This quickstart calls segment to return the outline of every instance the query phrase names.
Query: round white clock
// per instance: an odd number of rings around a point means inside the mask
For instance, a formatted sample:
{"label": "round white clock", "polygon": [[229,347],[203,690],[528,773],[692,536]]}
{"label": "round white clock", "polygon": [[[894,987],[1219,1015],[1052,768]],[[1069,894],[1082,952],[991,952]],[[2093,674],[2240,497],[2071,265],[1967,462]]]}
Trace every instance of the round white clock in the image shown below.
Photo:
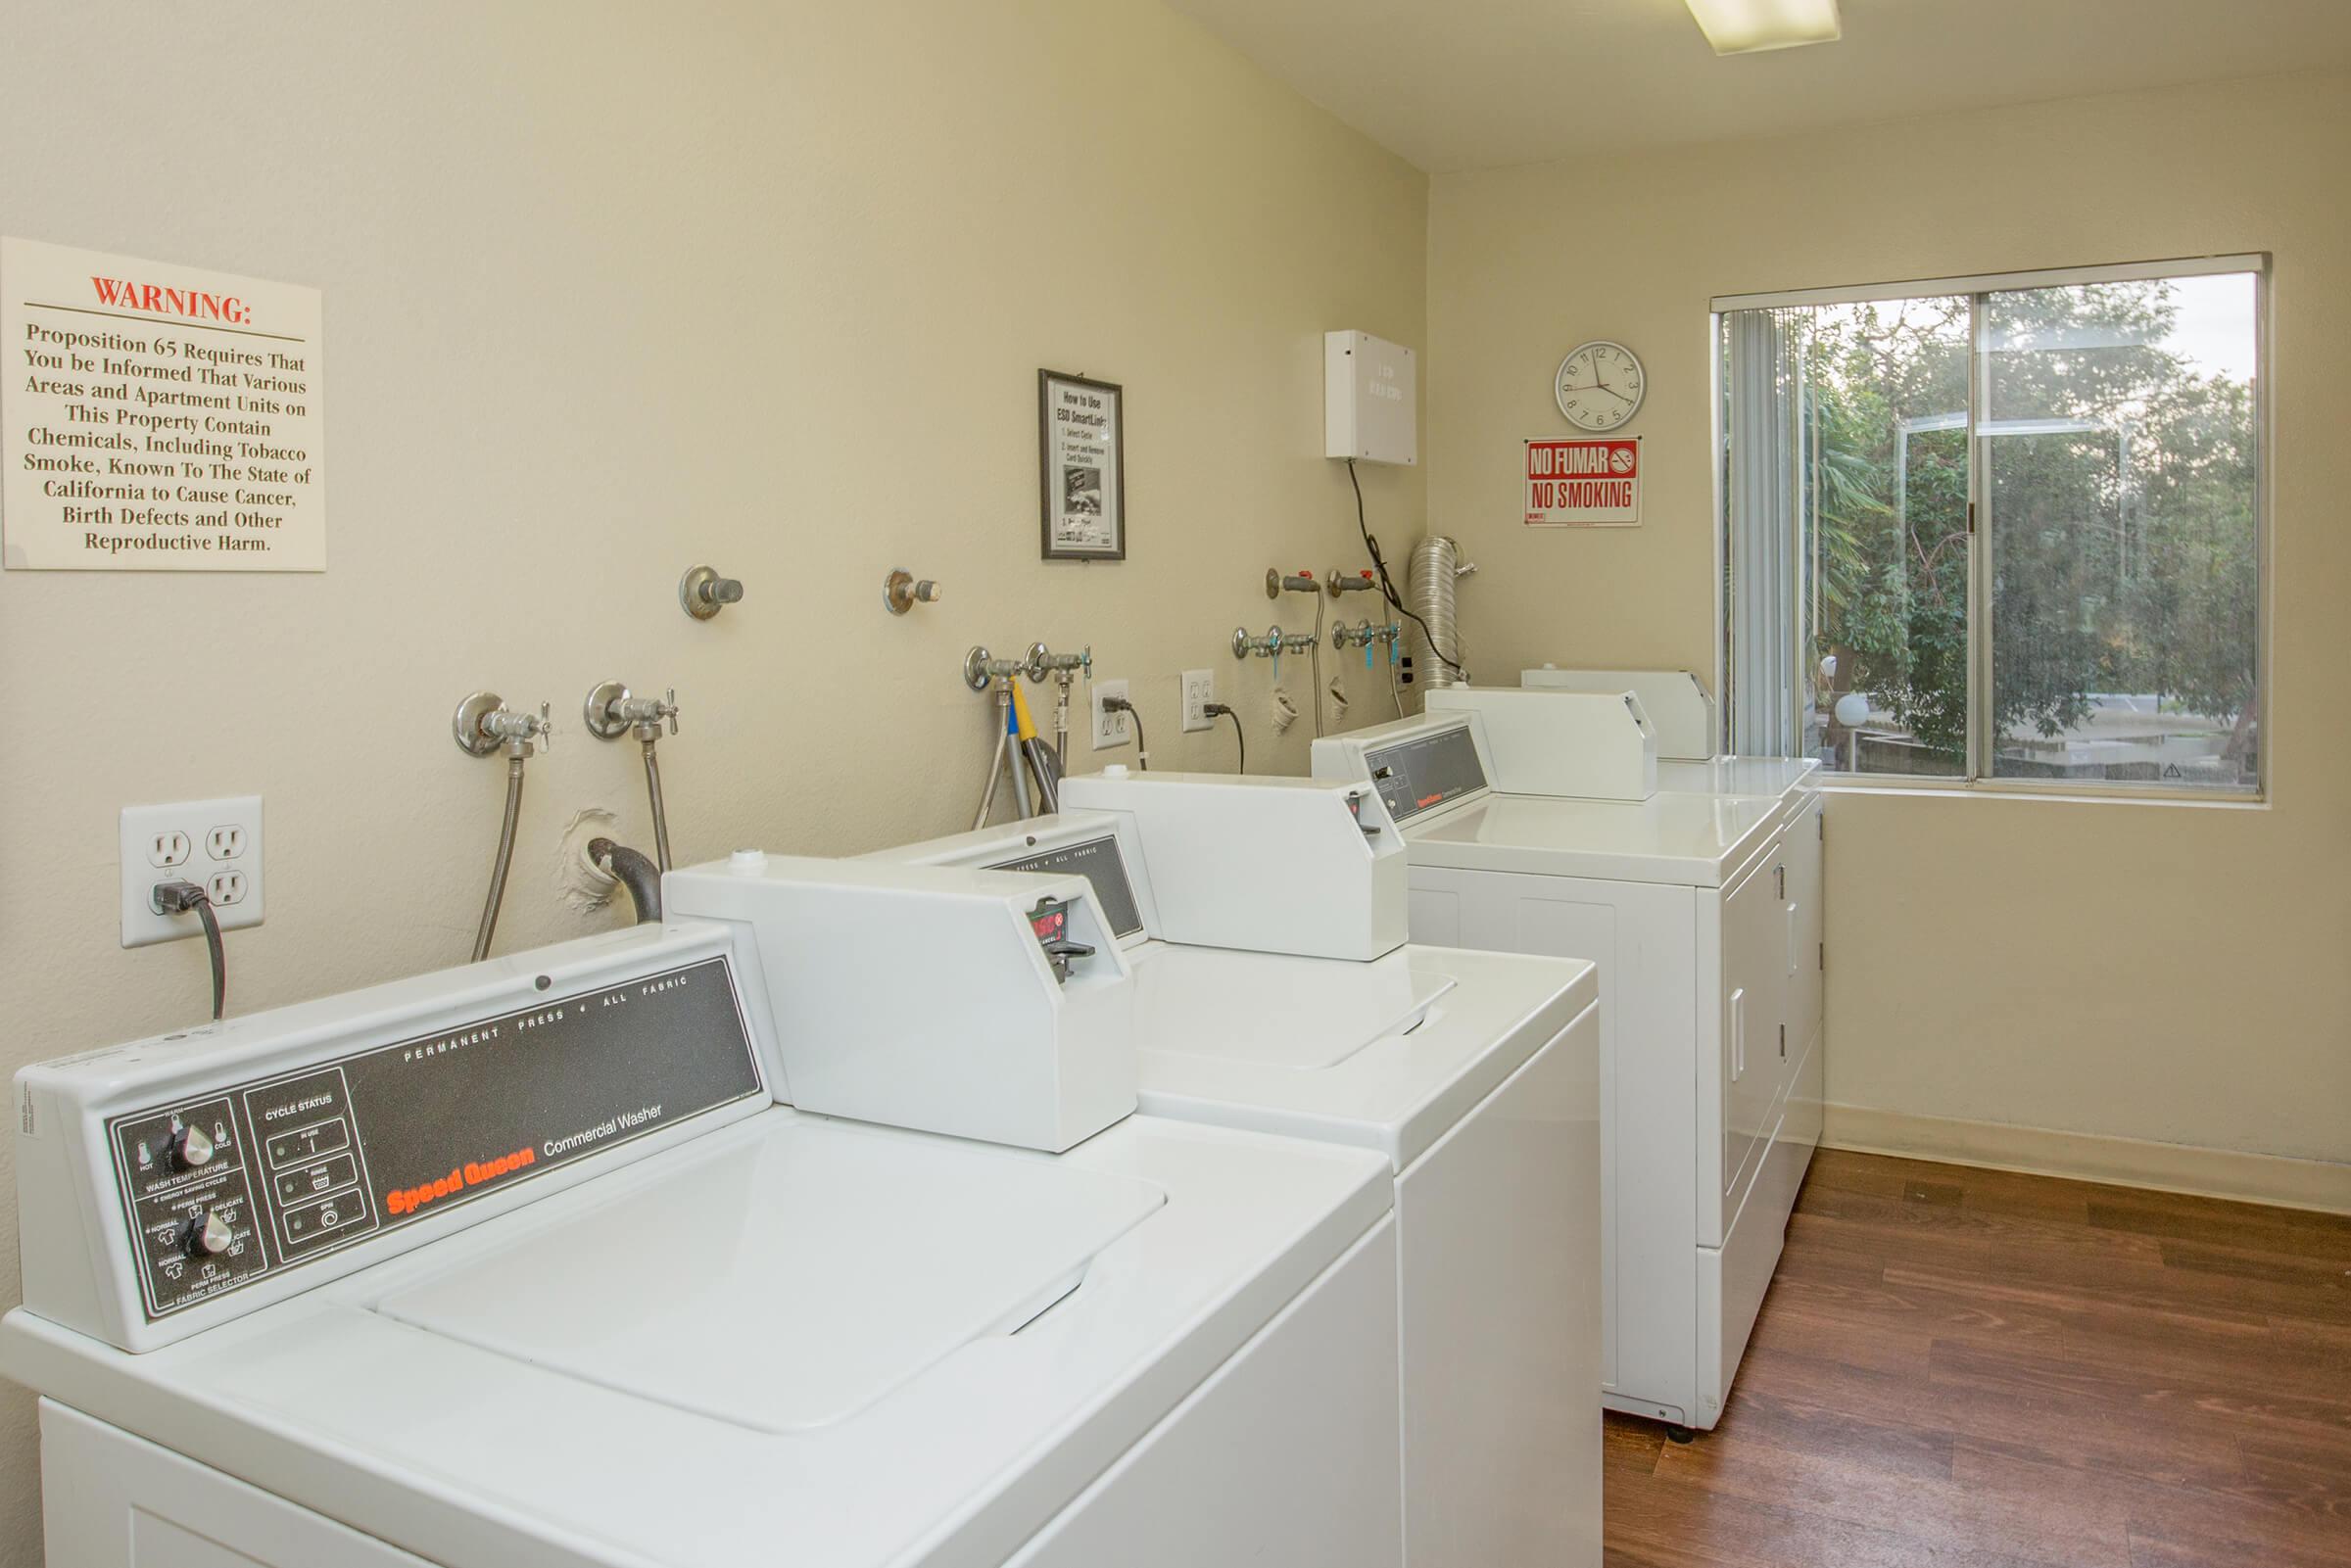
{"label": "round white clock", "polygon": [[1626,346],[1610,340],[1592,340],[1573,349],[1560,363],[1555,382],[1557,402],[1564,418],[1580,429],[1595,432],[1614,431],[1628,423],[1641,406],[1647,381],[1641,361]]}

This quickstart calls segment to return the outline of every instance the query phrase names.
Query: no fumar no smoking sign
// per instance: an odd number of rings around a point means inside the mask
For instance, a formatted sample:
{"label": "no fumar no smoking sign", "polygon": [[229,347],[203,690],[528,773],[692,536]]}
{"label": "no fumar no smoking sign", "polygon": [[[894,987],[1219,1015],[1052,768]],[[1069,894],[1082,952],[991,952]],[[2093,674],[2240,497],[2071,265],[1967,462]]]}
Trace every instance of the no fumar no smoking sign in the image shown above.
{"label": "no fumar no smoking sign", "polygon": [[1640,521],[1640,436],[1596,439],[1530,440],[1526,442],[1526,501],[1524,521],[1527,526],[1569,527],[1635,527]]}

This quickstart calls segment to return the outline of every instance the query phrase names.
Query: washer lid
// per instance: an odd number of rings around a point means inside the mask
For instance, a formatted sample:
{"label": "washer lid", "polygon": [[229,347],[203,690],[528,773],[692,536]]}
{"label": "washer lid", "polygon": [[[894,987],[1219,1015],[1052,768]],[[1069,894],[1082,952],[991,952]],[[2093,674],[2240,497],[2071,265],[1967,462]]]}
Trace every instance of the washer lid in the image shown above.
{"label": "washer lid", "polygon": [[1145,1113],[1373,1149],[1401,1173],[1598,998],[1597,971],[1582,960],[1430,948],[1412,944],[1370,962],[1275,956],[1154,942],[1132,952],[1139,1060],[1138,1097]]}
{"label": "washer lid", "polygon": [[1621,802],[1497,794],[1404,830],[1411,865],[1711,887],[1722,885],[1728,875],[1763,846],[1776,827],[1782,804],[1778,797],[1670,793],[1662,791],[1641,802]]}
{"label": "washer lid", "polygon": [[1658,767],[1659,791],[1779,797],[1798,790],[1810,790],[1819,787],[1822,767],[1816,759],[1722,755],[1703,760],[1660,760]]}
{"label": "washer lid", "polygon": [[1369,962],[1309,958],[1156,943],[1147,948],[1152,960],[1133,971],[1135,1036],[1139,1049],[1171,1056],[1232,1061],[1306,1072],[1333,1068],[1375,1042],[1414,1026],[1456,982],[1452,974],[1410,961],[1404,948]]}
{"label": "washer lid", "polygon": [[509,1249],[397,1290],[375,1305],[384,1316],[552,1371],[764,1433],[799,1432],[842,1422],[974,1340],[1013,1332],[1080,1284],[1096,1254],[1163,1207],[1165,1190],[1147,1181],[979,1149],[819,1124],[800,1135],[734,1145],[648,1186],[531,1234]]}

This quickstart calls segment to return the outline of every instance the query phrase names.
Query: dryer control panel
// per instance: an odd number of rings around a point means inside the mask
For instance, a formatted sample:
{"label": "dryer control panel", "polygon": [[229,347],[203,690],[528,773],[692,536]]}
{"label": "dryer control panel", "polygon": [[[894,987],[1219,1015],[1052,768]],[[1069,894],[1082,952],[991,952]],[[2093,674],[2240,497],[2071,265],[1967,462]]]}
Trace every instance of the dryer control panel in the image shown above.
{"label": "dryer control panel", "polygon": [[[27,1215],[26,1303],[53,1317],[72,1303],[46,1276],[62,1240],[30,1216],[58,1212],[51,1193],[73,1131],[89,1129],[85,1161],[102,1189],[94,1213],[119,1212],[123,1253],[103,1232],[82,1242],[112,1261],[125,1318],[150,1328],[214,1303],[276,1280],[298,1288],[348,1270],[310,1267],[327,1258],[389,1255],[362,1244],[514,1189],[586,1159],[678,1128],[723,1107],[766,1105],[769,1095],[723,934],[707,929],[696,944],[655,938],[629,951],[635,962],[516,975],[468,1007],[367,1008],[369,992],[233,1022],[233,1025],[43,1065],[20,1076],[20,1199]],[[334,1027],[335,1000],[348,1004],[343,1027]]]}

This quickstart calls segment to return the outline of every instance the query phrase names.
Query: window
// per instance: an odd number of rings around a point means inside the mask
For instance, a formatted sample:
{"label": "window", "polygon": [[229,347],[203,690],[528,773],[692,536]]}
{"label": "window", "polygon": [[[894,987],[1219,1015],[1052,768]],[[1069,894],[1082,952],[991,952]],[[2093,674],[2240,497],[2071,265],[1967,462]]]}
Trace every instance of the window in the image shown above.
{"label": "window", "polygon": [[2261,788],[2261,261],[2233,260],[1718,301],[1726,709],[1735,752],[1816,755],[1835,772],[1880,777],[2253,795]]}

